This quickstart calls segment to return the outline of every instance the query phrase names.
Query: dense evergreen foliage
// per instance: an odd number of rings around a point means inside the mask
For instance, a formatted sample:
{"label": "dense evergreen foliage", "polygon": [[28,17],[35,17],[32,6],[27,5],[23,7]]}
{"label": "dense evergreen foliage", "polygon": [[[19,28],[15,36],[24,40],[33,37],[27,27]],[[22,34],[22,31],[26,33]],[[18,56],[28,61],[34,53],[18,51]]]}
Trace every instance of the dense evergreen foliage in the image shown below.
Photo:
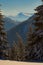
{"label": "dense evergreen foliage", "polygon": [[7,33],[5,31],[4,25],[3,16],[0,10],[0,58],[3,59],[8,59],[8,49],[9,47],[7,39]]}
{"label": "dense evergreen foliage", "polygon": [[[25,45],[24,43],[21,36],[17,33],[16,33],[18,41],[16,42],[14,41],[12,45],[12,47],[10,47],[7,40],[7,36],[5,31],[4,30],[4,23],[2,14],[0,12],[0,59],[6,59],[10,60],[23,61],[43,61],[43,4],[41,5],[37,7],[36,7],[35,11],[37,11],[35,14],[35,19],[34,17],[35,22],[32,24],[34,27],[33,29],[30,24],[30,29],[28,33],[27,31],[27,41]],[[43,1],[43,0],[42,0],[42,1]]]}

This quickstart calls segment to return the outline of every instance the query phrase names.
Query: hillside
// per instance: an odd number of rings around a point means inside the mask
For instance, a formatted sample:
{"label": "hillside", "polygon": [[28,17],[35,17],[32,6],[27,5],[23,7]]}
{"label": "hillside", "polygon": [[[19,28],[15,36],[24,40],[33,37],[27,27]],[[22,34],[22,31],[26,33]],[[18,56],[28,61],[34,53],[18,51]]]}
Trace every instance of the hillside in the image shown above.
{"label": "hillside", "polygon": [[12,19],[8,17],[4,17],[3,19],[5,23],[4,24],[5,29],[6,31],[12,28],[13,27],[14,27],[20,23],[20,22],[12,20]]}
{"label": "hillside", "polygon": [[[19,33],[19,34],[22,38],[25,43],[26,38],[26,34],[29,30],[30,23],[31,24],[36,21],[33,20],[33,19],[35,16],[34,15],[27,20],[19,24],[18,26],[14,27],[8,31],[7,30],[8,36],[8,40],[11,45],[15,39],[15,41],[17,41],[17,37],[16,32]],[[33,25],[32,26],[33,28]]]}

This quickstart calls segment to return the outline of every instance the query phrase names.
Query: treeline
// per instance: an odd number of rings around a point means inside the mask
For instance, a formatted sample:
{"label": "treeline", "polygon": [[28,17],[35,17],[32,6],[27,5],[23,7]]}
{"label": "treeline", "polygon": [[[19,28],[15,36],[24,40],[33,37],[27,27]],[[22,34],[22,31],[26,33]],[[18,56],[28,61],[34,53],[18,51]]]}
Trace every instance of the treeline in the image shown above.
{"label": "treeline", "polygon": [[27,31],[27,41],[25,45],[24,43],[21,36],[17,33],[16,32],[18,39],[17,44],[15,41],[11,44],[13,44],[11,48],[9,45],[9,44],[6,39],[7,39],[6,34],[6,32],[5,34],[3,27],[4,29],[3,25],[2,16],[0,13],[0,59],[12,60],[19,61],[33,61],[31,60],[39,61],[37,60],[43,61],[43,5],[38,6],[35,10],[35,11],[37,11],[35,14],[35,18],[34,19],[35,21],[32,25],[34,25],[34,28],[31,27],[31,25],[30,25],[30,29],[28,33]]}

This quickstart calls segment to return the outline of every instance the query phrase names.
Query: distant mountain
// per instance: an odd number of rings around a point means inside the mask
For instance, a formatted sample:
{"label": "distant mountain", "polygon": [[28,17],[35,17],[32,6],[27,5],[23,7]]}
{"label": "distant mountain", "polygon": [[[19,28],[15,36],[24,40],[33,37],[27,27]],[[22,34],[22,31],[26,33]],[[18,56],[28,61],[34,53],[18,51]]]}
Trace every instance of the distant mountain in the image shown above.
{"label": "distant mountain", "polygon": [[[16,32],[19,33],[19,34],[22,38],[25,43],[26,39],[26,34],[29,30],[30,23],[31,24],[34,22],[36,22],[32,19],[36,16],[34,15],[27,20],[18,25],[19,26],[14,27],[8,31],[7,30],[8,36],[8,40],[11,45],[15,39],[15,41],[17,41],[17,37]],[[34,27],[33,24],[32,27]]]}
{"label": "distant mountain", "polygon": [[20,23],[20,22],[15,21],[8,17],[4,17],[3,19],[5,23],[4,22],[5,30],[8,30],[12,28],[13,27],[14,27]]}
{"label": "distant mountain", "polygon": [[20,21],[21,22],[26,20],[30,17],[26,15],[21,12],[17,15],[15,16],[8,16],[11,18],[16,21]]}

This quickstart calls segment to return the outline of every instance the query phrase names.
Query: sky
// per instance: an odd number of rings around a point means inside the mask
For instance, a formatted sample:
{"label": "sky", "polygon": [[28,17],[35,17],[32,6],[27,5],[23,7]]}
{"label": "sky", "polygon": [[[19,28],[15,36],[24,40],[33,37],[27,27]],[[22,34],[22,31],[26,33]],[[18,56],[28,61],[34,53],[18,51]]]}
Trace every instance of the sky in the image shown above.
{"label": "sky", "polygon": [[4,15],[9,15],[7,16],[11,15],[9,16],[14,16],[21,12],[26,13],[24,14],[30,13],[34,13],[35,12],[34,9],[43,2],[40,1],[42,0],[0,0],[0,4],[2,4],[2,6],[0,7],[2,10]]}

